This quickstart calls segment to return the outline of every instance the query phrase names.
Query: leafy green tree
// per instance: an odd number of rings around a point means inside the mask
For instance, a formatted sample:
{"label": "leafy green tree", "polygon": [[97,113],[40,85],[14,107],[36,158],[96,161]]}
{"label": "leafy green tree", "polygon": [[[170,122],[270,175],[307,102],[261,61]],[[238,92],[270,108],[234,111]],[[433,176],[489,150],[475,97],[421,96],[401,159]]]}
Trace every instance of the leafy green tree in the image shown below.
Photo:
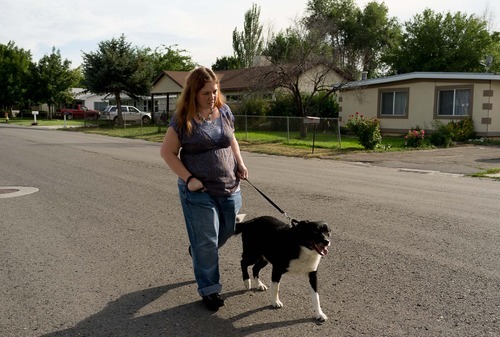
{"label": "leafy green tree", "polygon": [[263,54],[268,57],[275,64],[281,63],[283,64],[295,62],[301,58],[303,46],[302,47],[304,34],[297,30],[290,27],[285,30],[280,32],[271,38]]}
{"label": "leafy green tree", "polygon": [[33,101],[47,103],[49,109],[47,118],[51,119],[55,105],[58,103],[65,103],[70,102],[73,98],[71,94],[71,88],[75,86],[78,82],[78,70],[71,69],[71,61],[62,59],[60,52],[53,47],[51,55],[45,55],[39,60],[38,64],[33,66],[31,73],[31,83],[30,88],[31,96]]}
{"label": "leafy green tree", "polygon": [[490,34],[492,41],[490,46],[487,51],[487,55],[482,63],[484,66],[486,72],[500,73],[500,32],[494,32]]}
{"label": "leafy green tree", "polygon": [[370,77],[375,77],[383,72],[383,66],[380,62],[381,55],[391,45],[393,40],[400,34],[400,27],[396,19],[388,17],[388,9],[385,4],[374,1],[367,4],[364,10],[359,9],[354,0],[309,0],[307,6],[307,15],[304,19],[309,30],[313,30],[322,35],[331,49],[332,61],[341,69],[349,73],[353,77],[357,77],[361,71],[367,71]]}
{"label": "leafy green tree", "polygon": [[161,47],[157,47],[151,55],[153,67],[153,72],[155,77],[162,73],[164,71],[190,71],[196,67],[196,63],[193,61],[191,56],[187,54],[187,51],[183,49],[179,49],[177,45],[169,45],[171,46],[162,45]]}
{"label": "leafy green tree", "polygon": [[363,11],[358,13],[356,29],[354,29],[354,33],[353,46],[360,64],[358,70],[367,71],[369,78],[373,77],[377,77],[384,74],[385,70],[385,66],[381,60],[382,56],[390,47],[393,43],[401,34],[401,28],[396,19],[388,16],[388,7],[383,3],[372,1],[366,5]]}
{"label": "leafy green tree", "polygon": [[32,63],[31,58],[31,52],[15,46],[14,42],[10,41],[7,45],[0,44],[0,108],[9,109],[13,106],[21,103],[26,100],[26,81],[29,77],[30,67]]}
{"label": "leafy green tree", "polygon": [[263,26],[259,24],[260,11],[260,7],[253,3],[251,9],[246,12],[244,16],[244,24],[243,31],[239,33],[236,27],[233,33],[233,49],[236,57],[242,66],[247,68],[252,66],[255,56],[260,56],[263,49],[263,43],[262,34]]}
{"label": "leafy green tree", "polygon": [[99,42],[97,52],[83,53],[83,71],[85,88],[91,92],[104,95],[109,94],[113,95],[117,103],[118,119],[119,125],[123,125],[123,117],[121,111],[121,94],[123,93],[137,100],[141,96],[149,95],[151,87],[151,79],[153,76],[153,70],[150,56],[147,49],[141,49],[131,46],[123,34],[118,38],[113,38],[110,40]]}
{"label": "leafy green tree", "polygon": [[486,69],[482,63],[491,48],[494,41],[487,30],[487,22],[473,15],[468,16],[460,12],[453,14],[449,12],[444,15],[440,13],[436,13],[430,9],[426,9],[420,14],[415,15],[412,20],[405,22],[404,31],[399,41],[389,50],[384,59],[394,73],[403,73],[416,71],[453,72],[482,72]]}
{"label": "leafy green tree", "polygon": [[358,29],[357,18],[360,14],[360,10],[357,6],[354,0],[309,0],[307,4],[307,15],[304,19],[307,28],[312,31],[315,31],[322,36],[329,46],[331,50],[330,54],[334,63],[340,68],[345,70],[352,74],[356,73],[358,63],[357,59],[357,54],[354,46],[356,37],[356,30]]}
{"label": "leafy green tree", "polygon": [[234,56],[224,56],[220,58],[217,58],[215,63],[212,65],[212,69],[215,70],[228,70],[239,69],[241,68],[241,64],[239,59]]}
{"label": "leafy green tree", "polygon": [[81,66],[80,66],[73,70],[75,79],[75,87],[79,88],[83,88],[84,86],[84,78]]}

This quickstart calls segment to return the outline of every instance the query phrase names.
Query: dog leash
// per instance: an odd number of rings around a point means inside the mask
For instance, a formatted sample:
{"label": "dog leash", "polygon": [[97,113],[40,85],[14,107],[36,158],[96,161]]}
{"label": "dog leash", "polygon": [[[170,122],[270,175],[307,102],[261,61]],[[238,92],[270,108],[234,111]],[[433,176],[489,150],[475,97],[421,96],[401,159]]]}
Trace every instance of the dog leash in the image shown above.
{"label": "dog leash", "polygon": [[295,219],[291,217],[275,203],[266,195],[254,185],[247,179],[244,179],[258,192],[272,205],[289,220],[291,224],[296,224],[298,221]]}

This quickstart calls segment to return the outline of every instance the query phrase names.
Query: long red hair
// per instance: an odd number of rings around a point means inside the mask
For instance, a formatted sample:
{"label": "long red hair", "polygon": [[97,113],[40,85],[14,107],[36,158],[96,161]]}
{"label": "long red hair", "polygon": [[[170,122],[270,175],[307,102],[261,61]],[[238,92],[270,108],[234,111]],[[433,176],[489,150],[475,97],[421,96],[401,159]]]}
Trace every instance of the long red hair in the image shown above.
{"label": "long red hair", "polygon": [[196,96],[206,83],[212,81],[218,85],[217,95],[215,101],[215,105],[217,108],[221,108],[225,102],[225,98],[220,91],[220,82],[218,77],[211,69],[204,67],[199,67],[190,72],[186,80],[186,84],[178,100],[177,105],[176,121],[180,130],[185,130],[189,135],[192,132],[193,124],[192,124],[198,110],[198,105],[196,101]]}

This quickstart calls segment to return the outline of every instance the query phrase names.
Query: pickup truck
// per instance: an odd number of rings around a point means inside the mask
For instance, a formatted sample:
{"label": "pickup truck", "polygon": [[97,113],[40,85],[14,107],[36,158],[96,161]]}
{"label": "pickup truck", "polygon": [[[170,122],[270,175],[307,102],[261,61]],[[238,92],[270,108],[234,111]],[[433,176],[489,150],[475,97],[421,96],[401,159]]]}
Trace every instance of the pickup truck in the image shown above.
{"label": "pickup truck", "polygon": [[76,108],[70,109],[71,108],[62,109],[58,109],[55,114],[55,117],[59,118],[63,118],[65,114],[67,119],[98,119],[100,115],[100,111],[95,110],[91,110],[86,107],[82,105],[78,104]]}

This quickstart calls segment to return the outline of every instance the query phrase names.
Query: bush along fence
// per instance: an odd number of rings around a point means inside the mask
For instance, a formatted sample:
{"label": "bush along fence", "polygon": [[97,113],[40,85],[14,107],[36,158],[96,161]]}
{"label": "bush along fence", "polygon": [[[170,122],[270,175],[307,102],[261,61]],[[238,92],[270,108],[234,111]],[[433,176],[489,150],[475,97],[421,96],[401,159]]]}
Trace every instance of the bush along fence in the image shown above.
{"label": "bush along fence", "polygon": [[380,128],[380,121],[375,118],[370,118],[368,119],[358,112],[357,111],[354,115],[350,115],[348,120],[346,126],[351,132],[357,136],[360,144],[366,149],[372,150],[376,148],[382,142],[382,138]]}
{"label": "bush along fence", "polygon": [[246,140],[248,140],[248,134],[251,132],[255,133],[258,132],[272,132],[278,134],[282,134],[282,137],[289,143],[291,139],[296,139],[300,136],[302,128],[306,128],[308,136],[308,138],[315,133],[330,134],[333,140],[337,140],[339,148],[341,148],[341,130],[339,120],[339,118],[318,118],[314,123],[308,122],[308,118],[284,116],[262,116],[240,115],[235,115],[235,127],[236,131],[246,133]]}

